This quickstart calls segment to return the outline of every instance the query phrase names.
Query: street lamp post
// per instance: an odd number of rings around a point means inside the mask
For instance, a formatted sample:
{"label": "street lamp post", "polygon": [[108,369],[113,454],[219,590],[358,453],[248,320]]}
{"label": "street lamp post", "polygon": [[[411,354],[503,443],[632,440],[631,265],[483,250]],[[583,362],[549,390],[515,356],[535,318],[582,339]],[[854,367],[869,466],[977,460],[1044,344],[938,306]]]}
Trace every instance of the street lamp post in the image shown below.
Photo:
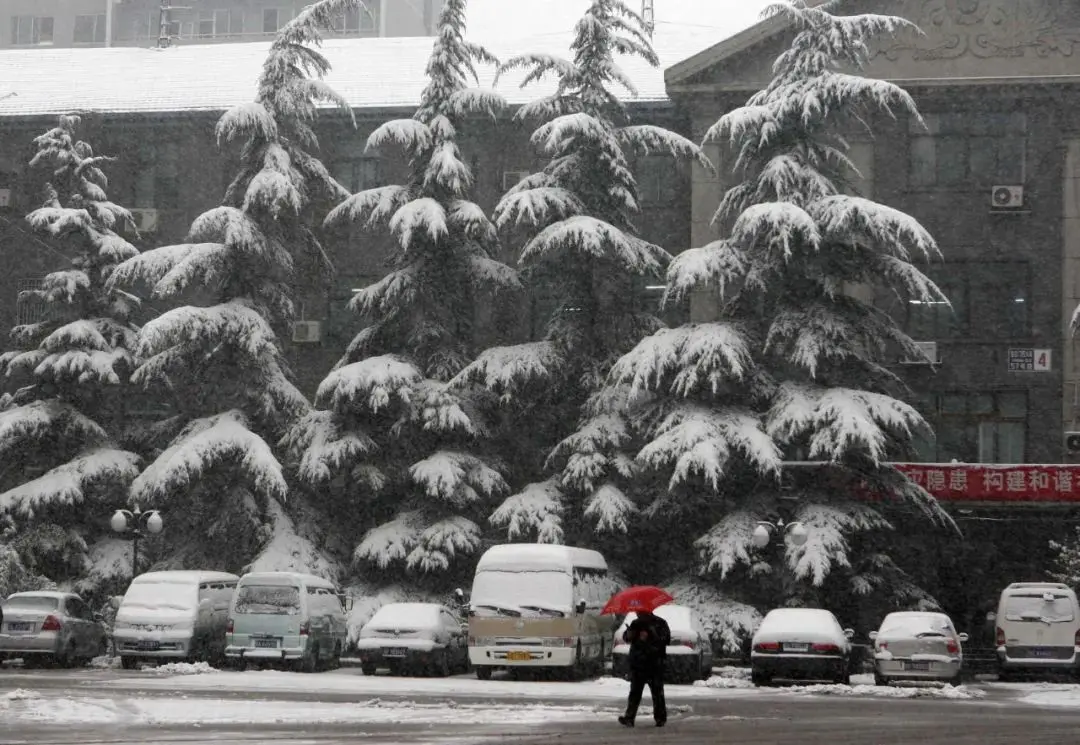
{"label": "street lamp post", "polygon": [[766,521],[759,521],[752,535],[752,541],[757,548],[764,548],[769,544],[774,532],[784,535],[794,546],[802,546],[807,542],[808,534],[804,524],[798,521],[786,523],[778,519],[775,523]]}
{"label": "street lamp post", "polygon": [[130,533],[133,541],[132,566],[132,578],[138,576],[138,551],[139,541],[145,531],[151,534],[159,534],[163,528],[163,520],[158,510],[141,511],[137,505],[133,511],[121,509],[116,510],[110,520],[110,526],[117,533]]}

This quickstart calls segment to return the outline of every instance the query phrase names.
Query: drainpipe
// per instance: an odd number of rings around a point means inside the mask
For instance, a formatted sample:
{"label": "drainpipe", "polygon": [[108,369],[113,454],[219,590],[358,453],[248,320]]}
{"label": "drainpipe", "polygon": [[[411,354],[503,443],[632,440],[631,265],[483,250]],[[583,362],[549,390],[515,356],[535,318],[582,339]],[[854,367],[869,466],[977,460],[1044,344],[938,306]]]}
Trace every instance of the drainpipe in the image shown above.
{"label": "drainpipe", "polygon": [[106,4],[105,21],[106,25],[105,34],[105,47],[112,47],[113,37],[114,6],[116,0],[106,0]]}
{"label": "drainpipe", "polygon": [[379,8],[379,17],[378,21],[379,25],[379,38],[386,38],[387,24],[387,6],[388,4],[386,0],[378,0]]}

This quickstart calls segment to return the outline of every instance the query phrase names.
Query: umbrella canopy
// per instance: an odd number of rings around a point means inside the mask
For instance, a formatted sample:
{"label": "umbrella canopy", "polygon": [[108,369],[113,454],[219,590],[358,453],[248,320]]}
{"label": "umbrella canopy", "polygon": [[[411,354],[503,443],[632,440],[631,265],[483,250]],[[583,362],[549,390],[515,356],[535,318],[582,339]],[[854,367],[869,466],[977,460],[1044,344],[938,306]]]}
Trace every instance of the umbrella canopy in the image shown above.
{"label": "umbrella canopy", "polygon": [[661,588],[653,586],[635,586],[625,589],[612,596],[600,613],[605,614],[624,615],[629,613],[650,612],[663,605],[671,602],[675,599]]}

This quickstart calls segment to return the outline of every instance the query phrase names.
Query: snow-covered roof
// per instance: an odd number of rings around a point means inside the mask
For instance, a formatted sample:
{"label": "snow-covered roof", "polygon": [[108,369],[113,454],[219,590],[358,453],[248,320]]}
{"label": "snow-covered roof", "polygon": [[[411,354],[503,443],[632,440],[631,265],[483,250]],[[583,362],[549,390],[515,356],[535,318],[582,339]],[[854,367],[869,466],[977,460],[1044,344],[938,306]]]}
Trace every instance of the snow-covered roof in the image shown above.
{"label": "snow-covered roof", "polygon": [[[674,604],[667,604],[654,609],[654,614],[665,620],[673,633],[693,631],[694,627],[692,620],[692,609],[688,607]],[[637,613],[629,613],[620,627],[620,632],[626,628],[637,617]]]}
{"label": "snow-covered roof", "polygon": [[134,579],[132,584],[155,583],[174,583],[211,582],[226,582],[239,580],[238,576],[230,573],[206,570],[169,570],[144,573]]}
{"label": "snow-covered roof", "polygon": [[301,583],[307,586],[312,586],[337,590],[336,583],[313,574],[282,571],[284,572],[253,572],[243,575],[240,579],[240,584],[270,584]]}
{"label": "snow-covered roof", "polygon": [[71,597],[79,597],[74,593],[62,591],[57,591],[41,590],[39,591],[28,591],[13,593],[6,598],[10,601],[17,598],[38,597],[49,598],[59,600],[65,599]]}
{"label": "snow-covered roof", "polygon": [[[222,111],[253,99],[258,76],[271,42],[178,46],[163,50],[132,47],[0,50],[0,117],[46,116],[79,111],[113,114],[132,113],[144,114]],[[334,68],[326,80],[357,109],[415,108],[426,82],[425,69],[434,41],[429,37],[328,39],[322,50]],[[745,24],[720,21],[717,12],[714,24],[686,25],[658,23],[653,42],[662,66],[654,69],[638,58],[624,58],[620,65],[638,89],[637,96],[623,96],[627,102],[656,103],[667,102],[663,70],[738,31]],[[480,29],[469,37],[484,44],[501,59],[529,51],[568,56],[573,23],[558,22],[555,32],[539,31],[520,17],[519,3],[509,12],[505,0],[482,0],[491,7],[471,9]],[[521,73],[506,75],[497,88],[513,104],[521,104],[555,91],[551,80],[520,90]],[[503,27],[528,28],[530,35],[516,38],[499,31],[499,17]],[[481,86],[490,87],[494,80],[494,69],[481,69]],[[563,9],[575,6],[574,21],[585,4],[563,0]],[[541,15],[548,16],[548,3],[543,2]],[[502,6],[499,16],[492,2]]]}
{"label": "snow-covered roof", "polygon": [[575,567],[605,571],[607,567],[606,561],[601,553],[591,550],[564,546],[544,544],[505,544],[494,546],[484,553],[477,564],[477,571],[570,571]]}
{"label": "snow-covered roof", "polygon": [[758,634],[771,633],[794,632],[819,632],[832,631],[838,627],[838,622],[831,612],[821,609],[799,608],[782,608],[771,610],[764,618],[758,630]]}
{"label": "snow-covered roof", "polygon": [[396,629],[417,628],[433,628],[439,626],[439,616],[442,606],[434,603],[392,603],[381,606],[366,626],[372,628]]}

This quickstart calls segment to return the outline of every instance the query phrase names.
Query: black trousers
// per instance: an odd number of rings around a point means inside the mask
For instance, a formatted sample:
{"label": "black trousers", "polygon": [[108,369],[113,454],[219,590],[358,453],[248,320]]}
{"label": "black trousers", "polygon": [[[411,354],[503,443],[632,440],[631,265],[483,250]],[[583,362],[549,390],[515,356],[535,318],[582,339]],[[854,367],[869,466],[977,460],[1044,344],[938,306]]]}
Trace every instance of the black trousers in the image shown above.
{"label": "black trousers", "polygon": [[625,716],[632,722],[634,721],[641,702],[644,689],[648,685],[653,706],[654,720],[658,723],[666,722],[667,717],[663,675],[663,667],[657,669],[631,670],[630,689]]}

